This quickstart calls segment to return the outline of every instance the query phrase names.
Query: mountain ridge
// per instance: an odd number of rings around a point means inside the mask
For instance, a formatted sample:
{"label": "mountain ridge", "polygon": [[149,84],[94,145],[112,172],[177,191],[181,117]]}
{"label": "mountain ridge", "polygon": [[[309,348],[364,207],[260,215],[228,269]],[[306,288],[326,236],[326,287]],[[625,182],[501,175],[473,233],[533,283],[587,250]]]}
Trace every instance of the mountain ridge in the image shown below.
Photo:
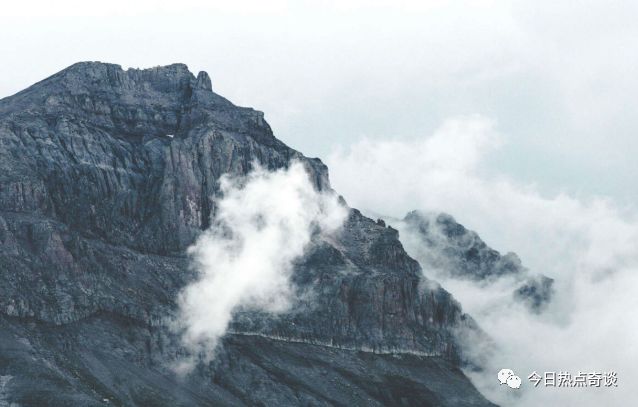
{"label": "mountain ridge", "polygon": [[[13,335],[0,335],[0,376],[11,376],[4,398],[21,405],[103,405],[106,401],[118,405],[350,405],[375,404],[492,405],[480,395],[458,368],[464,357],[455,337],[456,329],[480,330],[449,293],[423,278],[419,264],[406,254],[395,230],[365,217],[351,207],[337,243],[316,239],[296,265],[291,281],[298,286],[316,291],[313,300],[295,304],[295,312],[277,316],[256,312],[237,312],[230,332],[256,334],[250,336],[228,335],[213,362],[199,364],[194,373],[180,381],[166,367],[186,352],[164,321],[173,314],[178,291],[197,276],[185,251],[214,218],[221,175],[245,176],[255,162],[269,170],[286,168],[294,159],[303,163],[316,190],[331,191],[327,167],[318,159],[307,158],[275,138],[261,111],[238,107],[212,91],[208,74],[192,75],[184,64],[140,70],[93,62],[76,64],[0,102],[0,325]],[[311,343],[286,344],[274,341],[267,336],[331,343],[343,349],[314,347],[313,356],[305,354]],[[399,361],[396,349],[431,355],[404,354]],[[273,390],[252,389],[266,382]],[[349,349],[377,350],[369,354]],[[447,388],[440,378],[449,377]]]}
{"label": "mountain ridge", "polygon": [[410,212],[398,223],[404,236],[403,241],[409,246],[409,252],[431,273],[433,278],[447,278],[471,281],[479,286],[489,285],[503,279],[509,278],[519,285],[512,294],[515,299],[525,304],[532,313],[541,313],[553,299],[554,294],[553,279],[542,274],[533,274],[524,266],[518,256],[511,252],[502,254],[485,243],[477,233],[464,227],[450,215],[445,213],[428,213],[414,210]]}

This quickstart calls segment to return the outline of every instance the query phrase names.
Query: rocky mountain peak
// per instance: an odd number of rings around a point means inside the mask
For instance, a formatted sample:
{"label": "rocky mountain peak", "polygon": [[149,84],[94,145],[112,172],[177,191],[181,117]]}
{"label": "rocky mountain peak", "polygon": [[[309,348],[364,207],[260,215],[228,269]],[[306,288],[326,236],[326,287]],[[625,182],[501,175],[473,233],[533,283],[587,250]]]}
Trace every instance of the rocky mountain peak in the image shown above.
{"label": "rocky mountain peak", "polygon": [[212,83],[210,78],[207,72],[203,71],[200,71],[197,77],[196,88],[206,90],[212,91]]}
{"label": "rocky mountain peak", "polygon": [[272,132],[263,120],[263,114],[252,109],[240,108],[213,92],[210,77],[206,72],[201,72],[196,76],[182,63],[143,69],[130,68],[125,71],[120,65],[100,62],[79,62],[13,96],[0,100],[0,117],[9,115],[20,116],[26,121],[46,117],[51,121],[77,121],[80,117],[82,122],[98,127],[112,135],[136,142],[150,136],[186,135],[191,129],[211,121],[225,127],[235,126],[239,123],[251,122],[265,131],[251,132],[263,141],[273,142]]}
{"label": "rocky mountain peak", "polygon": [[502,254],[487,245],[476,232],[468,229],[456,221],[451,215],[444,213],[427,213],[419,211],[411,211],[406,215],[401,223],[405,235],[410,236],[407,240],[408,251],[417,259],[428,273],[433,273],[435,277],[453,278],[473,281],[479,285],[492,283],[501,278],[509,277],[517,281],[520,286],[516,288],[513,294],[516,299],[526,304],[532,312],[541,312],[552,299],[554,280],[541,274],[534,274],[522,265],[520,258],[513,252]]}
{"label": "rocky mountain peak", "polygon": [[135,90],[140,92],[157,91],[167,93],[176,91],[180,92],[187,91],[189,87],[193,88],[197,80],[185,64],[179,63],[143,69],[131,68],[124,70],[120,65],[100,62],[79,62],[68,67],[39,84],[48,84],[54,82],[71,90],[75,90],[79,92],[95,90],[106,91],[110,89],[117,92],[124,92]]}
{"label": "rocky mountain peak", "polygon": [[291,312],[279,315],[238,309],[214,361],[201,363],[191,376],[178,379],[169,368],[186,351],[167,322],[175,309],[179,292],[196,276],[186,250],[216,218],[221,176],[242,177],[257,165],[272,170],[287,168],[293,160],[303,163],[316,190],[330,190],[327,168],[320,160],[308,158],[276,139],[261,112],[237,106],[211,91],[211,78],[202,71],[195,77],[183,63],[141,70],[94,62],[83,62],[74,65],[0,102],[0,377],[11,377],[6,400],[23,405],[104,405],[104,400],[123,406],[272,405],[399,405],[492,406],[474,388],[458,367],[465,358],[455,335],[459,330],[477,332],[478,327],[446,290],[422,277],[420,265],[406,254],[396,231],[351,209],[340,233],[332,239],[313,241],[303,257],[295,262],[291,281],[304,294]]}
{"label": "rocky mountain peak", "polygon": [[0,132],[5,147],[0,151],[0,170],[7,183],[5,188],[0,188],[0,203],[7,208],[43,212],[89,234],[98,234],[110,241],[156,252],[178,251],[192,243],[197,233],[206,227],[215,209],[214,197],[218,191],[217,179],[223,174],[245,175],[255,162],[269,169],[282,168],[293,159],[303,161],[318,189],[329,188],[327,169],[319,160],[307,158],[275,138],[262,113],[251,108],[239,107],[211,91],[210,77],[203,71],[196,78],[183,63],[145,69],[122,69],[119,65],[97,62],[82,62],[73,65],[17,94],[0,100]]}
{"label": "rocky mountain peak", "polygon": [[427,251],[428,264],[436,268],[444,268],[457,277],[479,280],[489,279],[504,275],[522,273],[524,269],[518,256],[512,252],[502,255],[497,251],[491,248],[473,231],[467,229],[456,221],[451,215],[443,213],[425,213],[418,211],[412,211],[405,216],[404,221],[408,228],[413,231],[423,240],[423,251]]}

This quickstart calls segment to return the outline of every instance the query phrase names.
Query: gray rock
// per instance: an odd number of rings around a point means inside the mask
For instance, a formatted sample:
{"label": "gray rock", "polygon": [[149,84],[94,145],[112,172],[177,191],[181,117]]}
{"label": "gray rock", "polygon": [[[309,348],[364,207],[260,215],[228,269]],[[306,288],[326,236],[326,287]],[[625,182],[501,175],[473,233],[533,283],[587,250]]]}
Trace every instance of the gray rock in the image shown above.
{"label": "gray rock", "polygon": [[533,312],[541,312],[553,298],[553,279],[542,275],[531,275],[515,253],[502,254],[487,245],[476,232],[467,229],[448,214],[442,213],[437,214],[412,211],[405,216],[402,223],[409,238],[418,240],[413,244],[423,266],[427,269],[441,272],[449,277],[474,281],[478,284],[488,284],[509,275],[523,284],[513,292],[514,298],[524,303]]}
{"label": "gray rock", "polygon": [[213,363],[201,363],[193,374],[178,379],[169,367],[186,352],[165,322],[174,312],[177,292],[195,277],[185,250],[214,218],[221,174],[245,175],[256,162],[268,169],[285,168],[294,159],[304,163],[317,190],[330,190],[327,167],[319,160],[305,157],[276,139],[261,112],[236,106],[213,92],[210,78],[203,71],[195,78],[182,63],[143,70],[123,70],[117,65],[89,62],[74,65],[0,102],[0,376],[12,376],[1,397],[24,406],[101,405],[141,406],[210,405],[395,405],[490,406],[458,368],[464,357],[453,333],[460,329],[479,330],[448,292],[422,277],[419,264],[405,253],[395,231],[351,209],[342,233],[334,243],[315,238],[308,254],[296,263],[293,279],[298,288],[312,293],[288,314],[277,316],[256,312],[239,312]]}
{"label": "gray rock", "polygon": [[553,297],[554,295],[554,279],[542,275],[530,278],[520,287],[513,294],[515,298],[525,303],[529,309],[536,313],[542,312],[547,306]]}
{"label": "gray rock", "polygon": [[512,252],[504,255],[486,245],[476,232],[467,229],[448,214],[427,214],[416,211],[412,211],[405,216],[404,221],[408,229],[420,237],[422,243],[425,256],[428,260],[428,266],[435,268],[443,268],[453,277],[484,281],[506,275],[521,273],[524,269],[518,256]]}

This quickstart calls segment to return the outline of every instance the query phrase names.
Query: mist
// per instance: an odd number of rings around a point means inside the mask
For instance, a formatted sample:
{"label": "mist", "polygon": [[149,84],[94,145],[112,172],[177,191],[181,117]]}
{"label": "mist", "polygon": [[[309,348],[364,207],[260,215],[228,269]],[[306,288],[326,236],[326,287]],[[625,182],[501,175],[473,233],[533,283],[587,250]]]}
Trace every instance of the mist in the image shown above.
{"label": "mist", "polygon": [[[636,207],[619,207],[612,199],[604,197],[583,198],[561,193],[550,196],[541,194],[537,186],[520,183],[488,169],[491,156],[508,141],[507,135],[499,134],[496,122],[481,116],[468,116],[446,120],[433,135],[401,141],[360,140],[346,149],[334,151],[328,160],[334,187],[347,198],[350,204],[372,213],[401,218],[411,209],[450,213],[463,225],[478,232],[488,245],[502,252],[516,252],[532,274],[541,273],[555,279],[555,295],[548,308],[539,315],[531,314],[511,297],[516,281],[506,279],[485,285],[445,277],[440,271],[424,269],[425,274],[436,279],[461,302],[464,308],[494,340],[498,350],[489,361],[484,372],[466,372],[477,386],[488,398],[503,405],[599,405],[603,403],[618,405],[636,396],[632,381],[638,380],[638,370],[633,364],[638,358],[638,247],[638,224]],[[566,371],[574,375],[580,372],[618,372],[618,387],[580,388],[534,388],[527,378],[533,371]],[[524,381],[519,392],[499,386],[495,374],[502,368],[512,368]],[[419,252],[414,239],[404,232],[400,237],[408,252],[419,261]],[[465,349],[469,354],[482,352],[483,343],[465,342]]]}
{"label": "mist", "polygon": [[198,358],[208,362],[213,359],[220,339],[226,332],[234,313],[239,309],[278,313],[289,310],[294,304],[297,292],[290,281],[294,260],[303,254],[313,235],[317,233],[335,233],[345,220],[346,211],[334,194],[316,191],[304,167],[300,162],[293,162],[289,168],[270,172],[258,166],[245,177],[237,178],[226,176],[221,177],[221,198],[217,200],[217,211],[211,227],[203,233],[189,251],[193,266],[198,273],[197,279],[183,289],[179,297],[179,316],[175,325],[181,333],[182,341],[193,357],[181,362],[176,370],[181,372],[190,370]]}

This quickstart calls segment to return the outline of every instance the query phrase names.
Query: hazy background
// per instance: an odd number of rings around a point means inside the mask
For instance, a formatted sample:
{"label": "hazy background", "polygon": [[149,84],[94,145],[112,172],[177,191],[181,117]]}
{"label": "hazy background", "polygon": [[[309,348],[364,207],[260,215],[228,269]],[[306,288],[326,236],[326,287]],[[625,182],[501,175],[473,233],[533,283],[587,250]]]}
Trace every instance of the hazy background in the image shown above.
{"label": "hazy background", "polygon": [[[407,251],[424,266],[424,274],[439,281],[490,336],[498,350],[488,361],[485,372],[466,372],[485,395],[502,406],[580,406],[623,405],[637,397],[638,366],[638,215],[635,210],[619,206],[613,199],[601,197],[578,198],[568,194],[543,194],[535,187],[502,173],[488,173],[485,169],[495,151],[502,147],[504,138],[497,130],[493,121],[481,116],[473,115],[448,119],[432,134],[408,141],[364,140],[347,149],[330,155],[328,162],[334,176],[335,185],[355,207],[366,206],[378,213],[400,218],[412,208],[451,213],[462,223],[477,231],[487,244],[502,252],[513,250],[532,274],[541,273],[555,279],[555,292],[548,309],[539,315],[529,313],[511,294],[519,283],[506,279],[486,285],[459,280],[431,270],[420,256],[419,244],[424,243],[410,234],[396,219],[387,221],[400,230],[400,239]],[[542,372],[616,372],[619,378],[618,387],[580,389],[568,388],[533,388],[526,378],[534,371]],[[498,385],[495,374],[502,368],[511,368],[524,380],[520,391],[512,391]],[[485,344],[473,339],[466,342],[464,350],[485,356]]]}
{"label": "hazy background", "polygon": [[308,155],[319,156],[329,164],[334,186],[353,207],[400,218],[410,209],[443,210],[477,232],[496,250],[518,252],[525,266],[556,279],[557,299],[545,315],[531,316],[502,300],[507,292],[498,286],[486,289],[452,281],[444,283],[503,349],[488,374],[471,376],[480,389],[499,402],[506,393],[494,386],[497,368],[512,367],[529,387],[526,377],[531,370],[618,371],[620,388],[585,391],[574,389],[522,389],[523,399],[505,401],[506,405],[620,405],[636,396],[638,345],[638,215],[636,208],[638,169],[638,115],[633,112],[638,101],[638,3],[630,1],[336,1],[319,2],[255,1],[111,1],[98,4],[64,0],[51,3],[28,1],[3,6],[0,12],[0,54],[2,58],[0,97],[7,96],[80,60],[100,60],[134,68],[184,62],[195,72],[205,69],[212,77],[213,89],[235,103],[263,110],[277,137]]}
{"label": "hazy background", "polygon": [[449,116],[481,114],[495,121],[505,138],[503,147],[491,157],[488,167],[529,183],[536,182],[543,192],[568,191],[579,196],[606,193],[625,203],[638,197],[633,181],[638,177],[638,166],[634,157],[638,151],[638,115],[632,113],[638,101],[638,2],[626,1],[566,1],[359,1],[209,1],[205,0],[88,2],[73,0],[50,2],[28,0],[3,4],[0,14],[1,96],[7,96],[75,62],[83,60],[102,60],[130,67],[146,67],[177,62],[186,63],[193,71],[206,70],[212,77],[214,90],[241,105],[248,105],[264,111],[278,138],[309,155],[324,157],[331,151],[361,138],[410,139],[432,133]]}

